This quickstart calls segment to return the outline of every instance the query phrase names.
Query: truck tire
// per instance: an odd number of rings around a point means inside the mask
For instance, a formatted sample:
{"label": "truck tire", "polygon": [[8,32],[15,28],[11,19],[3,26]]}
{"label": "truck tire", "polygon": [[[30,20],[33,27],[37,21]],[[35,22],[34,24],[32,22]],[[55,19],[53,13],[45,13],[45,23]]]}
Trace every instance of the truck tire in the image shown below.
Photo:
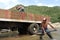
{"label": "truck tire", "polygon": [[39,29],[39,25],[37,24],[31,24],[28,28],[28,33],[32,35],[37,33]]}

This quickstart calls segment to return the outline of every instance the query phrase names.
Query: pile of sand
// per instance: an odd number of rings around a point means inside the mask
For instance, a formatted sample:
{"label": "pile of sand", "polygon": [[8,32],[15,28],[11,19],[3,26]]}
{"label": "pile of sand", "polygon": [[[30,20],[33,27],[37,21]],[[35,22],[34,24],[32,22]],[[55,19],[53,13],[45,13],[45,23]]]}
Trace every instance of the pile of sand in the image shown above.
{"label": "pile of sand", "polygon": [[[59,22],[55,23],[51,23],[50,21],[50,23],[53,27],[58,28],[60,27],[60,23]],[[52,28],[48,25],[49,27],[47,28]]]}
{"label": "pile of sand", "polygon": [[60,27],[60,23],[58,22],[57,23],[53,23],[51,24],[55,27]]}

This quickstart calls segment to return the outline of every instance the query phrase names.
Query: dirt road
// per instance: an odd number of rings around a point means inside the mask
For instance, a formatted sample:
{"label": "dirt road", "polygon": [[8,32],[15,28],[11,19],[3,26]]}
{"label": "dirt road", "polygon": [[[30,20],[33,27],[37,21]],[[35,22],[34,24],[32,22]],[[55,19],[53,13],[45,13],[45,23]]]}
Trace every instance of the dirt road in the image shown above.
{"label": "dirt road", "polygon": [[[10,36],[6,36],[6,34],[3,34],[7,37],[2,37],[0,34],[0,40],[39,40],[39,35],[21,35],[19,36],[16,34]],[[60,40],[60,29],[59,27],[57,32],[52,32],[53,37],[57,40]],[[48,36],[45,35],[44,38],[44,40],[49,40]],[[9,35],[12,33],[8,34]]]}
{"label": "dirt road", "polygon": [[[40,40],[39,37],[39,35],[20,35],[19,37],[17,32],[10,32],[8,33],[3,33],[1,34],[0,32],[0,40]],[[57,40],[60,40],[60,27],[56,27],[58,31],[54,32],[52,32],[52,36]],[[44,37],[44,40],[50,40],[48,36],[46,34]],[[58,25],[57,24],[57,26],[58,26]]]}

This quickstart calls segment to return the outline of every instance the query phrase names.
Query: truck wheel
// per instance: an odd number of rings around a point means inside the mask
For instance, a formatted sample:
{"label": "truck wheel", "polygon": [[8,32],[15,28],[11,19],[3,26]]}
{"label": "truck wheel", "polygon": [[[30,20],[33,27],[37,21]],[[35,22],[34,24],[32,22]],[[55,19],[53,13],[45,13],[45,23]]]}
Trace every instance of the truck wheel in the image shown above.
{"label": "truck wheel", "polygon": [[39,29],[39,25],[37,24],[31,24],[28,28],[29,35],[30,33],[32,35],[37,33]]}

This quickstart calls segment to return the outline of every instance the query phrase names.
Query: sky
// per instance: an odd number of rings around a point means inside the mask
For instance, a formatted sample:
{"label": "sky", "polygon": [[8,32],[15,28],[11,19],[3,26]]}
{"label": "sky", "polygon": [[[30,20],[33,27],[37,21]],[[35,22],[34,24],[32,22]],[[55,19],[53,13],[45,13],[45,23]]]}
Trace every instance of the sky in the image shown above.
{"label": "sky", "polygon": [[60,0],[0,0],[0,8],[3,9],[9,9],[17,5],[17,4],[21,4],[25,6],[33,5],[42,6],[46,6],[51,7],[56,6],[60,6]]}

